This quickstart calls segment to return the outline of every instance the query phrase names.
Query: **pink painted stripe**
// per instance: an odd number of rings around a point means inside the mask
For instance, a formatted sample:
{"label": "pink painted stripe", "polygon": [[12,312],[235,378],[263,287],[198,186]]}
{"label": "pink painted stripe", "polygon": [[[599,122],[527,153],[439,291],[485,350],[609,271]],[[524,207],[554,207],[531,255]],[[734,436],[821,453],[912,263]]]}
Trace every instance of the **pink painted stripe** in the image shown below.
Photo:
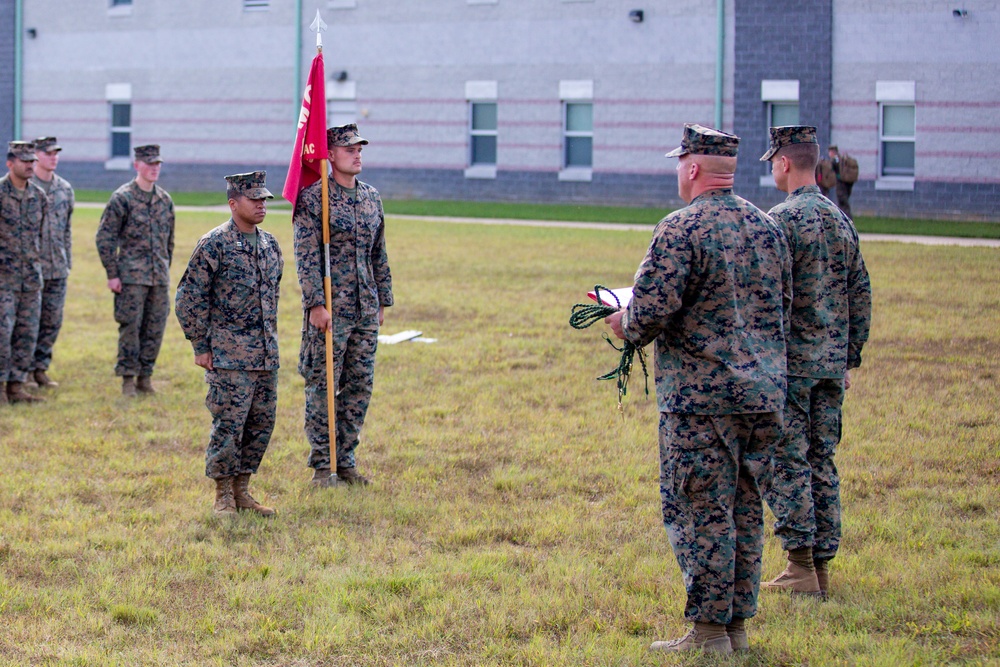
{"label": "pink painted stripe", "polygon": [[1000,178],[980,178],[946,177],[929,177],[917,177],[916,182],[924,183],[927,182],[938,182],[964,184],[982,184],[986,185],[995,184],[1000,184]]}
{"label": "pink painted stripe", "polygon": [[389,141],[378,141],[378,148],[387,147],[414,148],[439,148],[443,147],[452,148],[466,148],[468,143],[464,142],[418,141],[405,142]]}
{"label": "pink painted stripe", "polygon": [[859,125],[837,124],[831,124],[831,129],[839,131],[854,131],[873,132],[877,133],[878,129],[878,125]]}
{"label": "pink painted stripe", "polygon": [[[715,103],[713,99],[695,99],[673,98],[651,99],[623,98],[595,98],[594,102],[604,105],[656,106],[680,106],[707,105],[711,106]],[[728,103],[732,100],[723,100],[724,103]]]}
{"label": "pink painted stripe", "polygon": [[[234,139],[222,137],[214,140],[216,143],[225,144],[250,145],[278,145],[291,147],[294,141],[287,141],[252,139]],[[172,144],[204,144],[207,138],[150,138],[142,140],[142,143],[155,143],[164,146],[168,146]],[[133,139],[133,144],[138,144],[137,140]]]}
{"label": "pink painted stripe", "polygon": [[454,120],[456,121],[444,120],[424,119],[410,118],[412,119],[388,120],[368,120],[364,121],[365,127],[374,126],[449,126],[464,127],[468,126],[468,121],[462,120]]}
{"label": "pink painted stripe", "polygon": [[[918,107],[951,108],[1000,108],[1000,101],[939,101],[918,99],[913,103]],[[834,100],[832,104],[835,106],[846,106],[859,107],[870,106],[875,107],[878,103],[875,99],[869,100]]]}
{"label": "pink painted stripe", "polygon": [[984,159],[1000,159],[1000,152],[961,151],[922,151],[918,150],[916,153],[917,158],[933,157],[942,158],[961,158]]}
{"label": "pink painted stripe", "polygon": [[996,126],[933,126],[917,125],[918,132],[947,133],[984,133],[995,134],[1000,133],[1000,127]]}
{"label": "pink painted stripe", "polygon": [[560,144],[543,144],[521,143],[502,143],[498,143],[498,150],[508,149],[521,150],[543,150],[560,151],[562,147]]}
{"label": "pink painted stripe", "polygon": [[375,98],[362,100],[367,104],[411,104],[415,105],[430,104],[459,104],[464,105],[469,101],[459,98],[442,98],[438,99],[428,98]]}
{"label": "pink painted stripe", "polygon": [[499,127],[506,128],[536,127],[547,128],[562,128],[562,123],[558,121],[499,121]]}
{"label": "pink painted stripe", "polygon": [[[291,104],[293,100],[287,99],[227,99],[223,98],[209,99],[170,99],[136,98],[131,100],[131,104],[204,104],[229,105]],[[100,99],[77,99],[67,100],[45,99],[24,100],[25,105],[35,104],[44,105],[55,105],[108,104],[108,100]]]}
{"label": "pink painted stripe", "polygon": [[[144,118],[141,124],[186,124],[209,125],[272,125],[277,124],[294,127],[294,123],[287,119],[250,119],[236,120],[201,118],[184,119],[174,118]],[[25,123],[74,123],[107,125],[108,118],[94,119],[52,118],[44,118],[31,117],[23,119]]]}
{"label": "pink painted stripe", "polygon": [[682,122],[662,122],[618,121],[604,122],[594,123],[595,127],[611,129],[623,128],[630,129],[664,129],[673,130],[682,129],[684,125]]}

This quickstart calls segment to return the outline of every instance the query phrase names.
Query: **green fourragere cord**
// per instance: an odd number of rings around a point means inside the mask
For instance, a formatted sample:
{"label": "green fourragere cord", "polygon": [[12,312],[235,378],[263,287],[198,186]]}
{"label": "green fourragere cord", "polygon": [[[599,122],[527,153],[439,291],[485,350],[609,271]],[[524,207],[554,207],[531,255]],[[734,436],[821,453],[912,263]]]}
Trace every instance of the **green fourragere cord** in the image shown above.
{"label": "green fourragere cord", "polygon": [[[597,303],[578,303],[572,307],[569,323],[574,329],[584,329],[621,310],[621,302],[612,290],[602,285],[595,285],[594,293]],[[635,357],[638,357],[643,371],[645,383],[645,393],[648,397],[648,374],[644,350],[628,341],[623,341],[621,347],[617,346],[605,332],[602,336],[610,346],[622,354],[617,368],[595,379],[600,380],[617,380],[618,396],[618,410],[622,412],[622,398],[627,395],[628,383]],[[617,305],[613,306],[604,303],[600,295],[601,291],[609,293]]]}

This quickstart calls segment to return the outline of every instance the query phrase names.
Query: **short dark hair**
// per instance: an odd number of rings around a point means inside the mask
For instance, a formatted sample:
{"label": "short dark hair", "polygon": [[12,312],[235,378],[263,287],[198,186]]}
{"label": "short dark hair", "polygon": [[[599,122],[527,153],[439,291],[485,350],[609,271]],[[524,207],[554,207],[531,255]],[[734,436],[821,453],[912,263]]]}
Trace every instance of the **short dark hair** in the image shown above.
{"label": "short dark hair", "polygon": [[230,184],[227,188],[227,200],[237,200],[245,195],[238,189],[233,187]]}
{"label": "short dark hair", "polygon": [[7,161],[17,158],[17,157],[13,151],[8,151],[6,158]]}
{"label": "short dark hair", "polygon": [[810,143],[795,143],[781,148],[777,153],[775,157],[783,156],[788,158],[793,167],[797,170],[804,171],[815,171],[819,158],[820,149],[818,144]]}

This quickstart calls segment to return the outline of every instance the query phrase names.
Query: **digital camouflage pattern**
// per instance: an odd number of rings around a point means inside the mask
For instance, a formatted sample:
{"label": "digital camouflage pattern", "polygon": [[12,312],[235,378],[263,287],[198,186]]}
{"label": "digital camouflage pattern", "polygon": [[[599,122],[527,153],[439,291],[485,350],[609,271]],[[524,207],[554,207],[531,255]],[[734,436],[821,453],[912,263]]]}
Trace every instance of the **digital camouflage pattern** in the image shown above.
{"label": "digital camouflage pattern", "polygon": [[352,123],[341,126],[328,128],[327,133],[328,148],[338,146],[345,147],[355,145],[366,145],[370,142],[360,137],[358,130],[357,125]]}
{"label": "digital camouflage pattern", "polygon": [[35,150],[35,144],[32,142],[18,141],[10,141],[8,144],[8,152],[13,154],[16,158],[26,162],[36,161]]}
{"label": "digital camouflage pattern", "polygon": [[769,149],[760,159],[761,162],[768,162],[782,147],[801,143],[818,144],[816,132],[816,128],[812,126],[782,126],[769,128]]}
{"label": "digital camouflage pattern", "polygon": [[[44,280],[63,278],[67,278],[72,267],[72,229],[71,220],[75,205],[75,195],[72,187],[68,181],[57,174],[53,174],[51,184],[47,189],[47,211],[41,236],[40,257]],[[34,175],[30,181],[38,186],[46,192],[46,184]]]}
{"label": "digital camouflage pattern", "polygon": [[278,370],[253,371],[217,369],[204,374],[209,387],[206,398],[206,406],[211,413],[213,422],[209,445],[206,451],[206,476],[213,479],[229,477],[241,474],[255,474],[266,451],[275,424]]}
{"label": "digital camouflage pattern", "polygon": [[775,533],[781,541],[784,551],[812,546],[814,560],[830,560],[837,554],[841,538],[840,481],[834,458],[842,430],[842,405],[845,393],[843,379],[799,377],[790,376],[788,382],[787,404],[785,412],[785,434],[775,451],[773,477],[770,484],[763,488],[765,498],[775,517]]}
{"label": "digital camouflage pattern", "polygon": [[[357,180],[357,199],[349,198],[331,179],[329,196],[330,256],[333,315],[351,319],[357,319],[377,313],[380,306],[390,307],[393,302],[392,285],[384,235],[385,229],[383,208],[377,189]],[[326,304],[323,285],[323,243],[321,217],[321,181],[302,189],[298,197],[293,218],[295,253],[303,308],[306,312],[314,306]]]}
{"label": "digital camouflage pattern", "polygon": [[636,274],[632,298],[620,322],[626,339],[641,347],[656,340],[655,363],[660,425],[661,495],[664,523],[688,591],[685,615],[689,621],[726,624],[733,617],[750,618],[756,611],[764,523],[758,486],[767,482],[772,451],[781,435],[785,390],[785,309],[791,302],[791,262],[782,232],[763,212],[725,188],[702,193],[684,208],[669,215],[657,225],[650,247]]}
{"label": "digital camouflage pattern", "polygon": [[727,157],[737,157],[738,151],[739,137],[693,123],[685,123],[681,146],[666,154],[666,157],[680,157],[686,154],[713,155]]}
{"label": "digital camouflage pattern", "polygon": [[[29,181],[23,191],[15,188],[8,173],[0,181],[0,381],[24,382],[31,367],[38,331],[41,302],[42,272],[40,256],[40,240],[47,211],[45,192]],[[30,146],[29,142],[10,142]],[[29,155],[34,159],[33,147]]]}
{"label": "digital camouflage pattern", "polygon": [[788,346],[789,387],[786,414],[786,435],[775,453],[773,482],[765,491],[765,497],[776,518],[775,531],[786,550],[812,546],[815,559],[831,559],[837,554],[841,533],[841,514],[838,473],[833,459],[840,440],[845,371],[860,366],[862,349],[868,338],[871,318],[871,286],[853,223],[814,186],[804,186],[789,194],[785,201],[771,209],[770,214],[786,233],[793,261],[793,298]]}
{"label": "digital camouflage pattern", "polygon": [[103,213],[96,238],[98,252],[108,279],[119,278],[123,283],[149,286],[170,285],[169,271],[174,247],[174,228],[175,222],[174,207],[171,197],[165,190],[154,184],[153,193],[143,192],[134,178],[113,193]]}
{"label": "digital camouflage pattern", "polygon": [[635,276],[633,296],[621,321],[626,338],[641,347],[655,340],[657,401],[660,411],[705,414],[775,412],[784,407],[786,363],[785,336],[788,327],[785,307],[791,304],[791,265],[785,240],[780,230],[767,215],[727,188],[704,192],[685,207],[670,214],[658,223],[648,250]]}
{"label": "digital camouflage pattern", "polygon": [[58,145],[58,141],[56,137],[49,136],[43,137],[36,138],[33,142],[35,151],[50,152],[57,152],[62,150],[62,147]]}
{"label": "digital camouflage pattern", "polygon": [[736,618],[750,618],[756,615],[763,545],[763,511],[759,485],[766,483],[770,472],[773,447],[782,435],[782,416],[780,412],[747,414],[705,415],[661,412],[659,433],[661,470],[660,487],[664,524],[682,574],[687,594],[685,619],[695,622],[725,624]]}
{"label": "digital camouflage pattern", "polygon": [[225,176],[229,188],[234,190],[239,194],[250,199],[273,199],[272,193],[265,187],[266,171],[256,171]]}
{"label": "digital camouflage pattern", "polygon": [[[371,397],[377,344],[379,307],[393,305],[392,283],[384,237],[384,217],[381,201],[376,189],[357,180],[356,200],[347,196],[335,183],[330,182],[330,267],[332,290],[335,376],[337,383],[337,425],[336,466],[355,467],[355,451]],[[311,446],[309,467],[329,468],[331,460],[326,396],[325,335],[308,323],[308,313],[312,307],[325,304],[323,285],[323,251],[321,221],[321,181],[304,189],[299,195],[293,218],[296,261],[304,314],[299,370],[306,381],[305,430]]]}
{"label": "digital camouflage pattern", "polygon": [[118,376],[152,376],[155,365],[162,342],[167,320],[170,313],[169,290],[167,286],[153,286],[130,284],[123,284],[121,292],[114,295],[114,317],[119,326],[119,334],[117,360],[114,373]]}
{"label": "digital camouflage pattern", "polygon": [[773,207],[769,213],[785,234],[792,258],[794,295],[791,308],[791,325],[788,338],[788,373],[795,376],[821,378],[843,378],[846,370],[860,366],[862,349],[868,338],[871,318],[871,289],[869,276],[860,250],[858,234],[852,222],[829,200],[822,196],[817,186],[804,186],[789,194],[785,201]]}
{"label": "digital camouflage pattern", "polygon": [[[34,175],[31,181],[47,192],[48,209],[42,231],[40,249],[40,256],[44,281],[42,291],[41,312],[32,370],[47,370],[51,362],[54,346],[62,326],[68,276],[72,266],[72,215],[75,205],[75,195],[69,181],[54,173],[51,181],[46,183]],[[53,137],[44,137],[35,141],[35,150],[48,152],[61,150]]]}
{"label": "digital camouflage pattern", "polygon": [[177,289],[175,311],[185,337],[191,342],[196,356],[211,351],[214,366],[221,369],[238,370],[275,370],[279,367],[277,315],[280,282],[283,275],[283,256],[274,236],[258,227],[256,249],[247,242],[234,221],[230,220],[202,236],[195,248]]}
{"label": "digital camouflage pattern", "polygon": [[160,146],[155,144],[148,145],[138,146],[134,148],[134,159],[150,164],[160,163],[164,161],[160,158]]}

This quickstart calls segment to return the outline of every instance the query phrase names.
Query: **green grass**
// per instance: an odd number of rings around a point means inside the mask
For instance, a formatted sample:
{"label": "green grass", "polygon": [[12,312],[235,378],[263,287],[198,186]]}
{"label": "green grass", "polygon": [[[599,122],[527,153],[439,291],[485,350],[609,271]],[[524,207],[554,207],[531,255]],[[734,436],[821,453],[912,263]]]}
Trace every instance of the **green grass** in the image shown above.
{"label": "green grass", "polygon": [[[443,200],[385,200],[384,205],[387,214],[469,218],[488,218],[612,223],[653,225],[671,209],[561,204],[545,204]],[[920,219],[877,218],[859,216],[855,222],[859,233],[902,234],[1000,239],[1000,224],[985,222],[927,220]],[[226,202],[224,193],[200,193],[180,192],[171,194],[176,204],[190,206],[224,206]],[[90,190],[76,190],[77,201],[103,203],[110,197],[110,192]],[[291,210],[291,204],[278,197],[268,205],[272,210]]]}
{"label": "green grass", "polygon": [[[202,374],[172,317],[154,380],[160,394],[128,402],[113,375],[116,334],[110,299],[93,245],[99,210],[81,208],[74,220],[76,244],[65,324],[50,374],[63,384],[44,405],[0,408],[0,665],[87,666],[170,665],[539,665],[1000,665],[1000,419],[995,408],[1000,400],[1000,254],[994,249],[867,243],[864,248],[874,287],[874,328],[846,404],[844,438],[837,460],[843,482],[844,539],[827,603],[763,595],[760,614],[748,624],[752,649],[746,656],[717,661],[648,654],[650,641],[683,633],[683,585],[659,516],[655,402],[644,398],[636,379],[619,417],[613,384],[593,381],[618,361],[595,328],[577,332],[566,325],[570,309],[594,284],[627,285],[649,241],[649,233],[462,225],[389,219],[387,233],[397,304],[387,313],[386,333],[415,328],[440,342],[380,347],[374,398],[358,454],[360,468],[375,481],[366,489],[312,490],[302,427],[303,381],[295,372],[301,316],[287,211],[271,214],[265,224],[278,236],[287,259],[279,321],[282,363],[276,431],[253,486],[258,499],[280,510],[272,521],[246,515],[225,523],[211,517],[212,483],[203,476],[209,424]],[[225,219],[225,214],[180,212],[174,284],[198,236]],[[763,574],[770,578],[784,566],[780,546],[768,527]]]}

